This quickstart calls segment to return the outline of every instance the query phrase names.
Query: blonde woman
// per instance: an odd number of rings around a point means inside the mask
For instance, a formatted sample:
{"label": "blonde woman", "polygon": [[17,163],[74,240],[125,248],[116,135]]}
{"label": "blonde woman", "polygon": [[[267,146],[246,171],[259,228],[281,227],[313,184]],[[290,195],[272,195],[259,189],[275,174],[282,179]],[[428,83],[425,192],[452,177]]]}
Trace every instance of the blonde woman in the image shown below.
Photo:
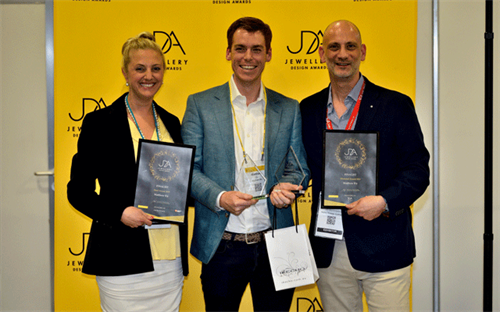
{"label": "blonde woman", "polygon": [[[178,311],[182,295],[183,281],[188,272],[187,259],[187,227],[174,225],[165,229],[145,229],[143,225],[150,225],[153,218],[134,206],[137,166],[136,161],[139,138],[182,143],[179,119],[156,104],[153,98],[163,84],[165,65],[163,53],[151,33],[145,32],[126,41],[122,48],[122,72],[129,90],[106,108],[87,114],[83,121],[77,152],[73,158],[70,180],[68,184],[68,198],[73,207],[93,220],[82,273],[95,275],[99,288],[102,311]],[[99,183],[100,191],[96,193],[96,179]]]}

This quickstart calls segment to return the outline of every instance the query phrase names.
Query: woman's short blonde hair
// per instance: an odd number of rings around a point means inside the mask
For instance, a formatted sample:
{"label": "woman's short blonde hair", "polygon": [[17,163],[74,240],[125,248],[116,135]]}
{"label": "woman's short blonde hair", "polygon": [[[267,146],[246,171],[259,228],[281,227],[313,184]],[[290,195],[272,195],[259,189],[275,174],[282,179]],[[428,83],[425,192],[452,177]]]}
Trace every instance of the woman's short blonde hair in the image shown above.
{"label": "woman's short blonde hair", "polygon": [[151,49],[158,52],[161,56],[163,61],[163,68],[165,69],[166,67],[164,55],[162,51],[160,46],[156,42],[155,37],[149,32],[143,32],[138,35],[134,37],[130,38],[123,44],[122,51],[122,69],[126,72],[128,72],[128,65],[130,62],[130,50],[140,50]]}

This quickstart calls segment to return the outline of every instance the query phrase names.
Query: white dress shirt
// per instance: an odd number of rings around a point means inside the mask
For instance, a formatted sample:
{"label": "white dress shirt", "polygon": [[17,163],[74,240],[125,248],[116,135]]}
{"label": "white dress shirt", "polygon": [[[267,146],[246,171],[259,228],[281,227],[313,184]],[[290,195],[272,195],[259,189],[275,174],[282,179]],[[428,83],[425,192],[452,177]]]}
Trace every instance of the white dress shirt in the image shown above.
{"label": "white dress shirt", "polygon": [[[237,177],[244,159],[242,143],[246,154],[259,166],[264,165],[266,160],[262,157],[264,137],[265,115],[265,104],[264,88],[261,82],[260,92],[256,101],[246,106],[246,97],[240,93],[234,81],[233,77],[231,77],[230,84],[232,101],[234,109],[233,122],[233,127],[235,154],[235,177]],[[226,227],[226,231],[237,233],[252,233],[262,231],[271,227],[270,219],[267,204],[267,200],[263,199],[256,204],[246,209],[238,216],[231,214],[228,223]],[[265,175],[265,169],[261,171]],[[234,116],[237,118],[235,123]]]}

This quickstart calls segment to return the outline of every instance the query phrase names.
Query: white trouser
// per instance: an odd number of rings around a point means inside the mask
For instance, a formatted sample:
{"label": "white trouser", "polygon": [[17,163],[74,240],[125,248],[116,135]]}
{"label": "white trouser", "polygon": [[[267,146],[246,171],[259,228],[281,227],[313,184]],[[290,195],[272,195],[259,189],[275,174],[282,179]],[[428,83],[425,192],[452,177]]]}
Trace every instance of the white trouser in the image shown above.
{"label": "white trouser", "polygon": [[410,271],[411,266],[392,271],[375,273],[366,272],[355,270],[351,265],[349,260],[345,241],[336,241],[333,255],[332,262],[328,268],[318,269],[320,277],[317,283],[323,306],[325,312],[336,311],[363,311],[362,294],[365,293],[368,306],[370,312],[385,311],[409,311],[409,291],[411,282]]}

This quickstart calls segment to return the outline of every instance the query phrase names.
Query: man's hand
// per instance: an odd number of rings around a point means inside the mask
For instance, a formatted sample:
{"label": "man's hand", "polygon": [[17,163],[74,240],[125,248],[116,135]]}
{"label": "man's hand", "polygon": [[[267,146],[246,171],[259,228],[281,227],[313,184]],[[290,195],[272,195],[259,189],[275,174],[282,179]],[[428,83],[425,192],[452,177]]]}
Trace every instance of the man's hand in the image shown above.
{"label": "man's hand", "polygon": [[129,206],[123,211],[121,219],[121,222],[128,226],[132,228],[136,228],[145,225],[152,225],[153,216],[147,214],[142,210],[132,206]]}
{"label": "man's hand", "polygon": [[295,185],[290,183],[280,183],[274,186],[273,190],[270,195],[270,198],[273,205],[278,208],[283,208],[288,207],[292,203],[295,198],[295,194],[290,191],[295,190],[302,190],[302,186]]}
{"label": "man's hand", "polygon": [[360,199],[352,203],[346,205],[348,215],[356,215],[365,219],[366,220],[371,221],[377,218],[384,212],[386,204],[385,200],[382,196],[378,195],[379,196],[367,196]]}
{"label": "man's hand", "polygon": [[255,199],[254,200],[252,195],[244,193],[237,191],[229,191],[223,193],[220,198],[220,206],[229,212],[235,215],[239,215],[246,209],[252,205],[256,204],[259,201]]}

